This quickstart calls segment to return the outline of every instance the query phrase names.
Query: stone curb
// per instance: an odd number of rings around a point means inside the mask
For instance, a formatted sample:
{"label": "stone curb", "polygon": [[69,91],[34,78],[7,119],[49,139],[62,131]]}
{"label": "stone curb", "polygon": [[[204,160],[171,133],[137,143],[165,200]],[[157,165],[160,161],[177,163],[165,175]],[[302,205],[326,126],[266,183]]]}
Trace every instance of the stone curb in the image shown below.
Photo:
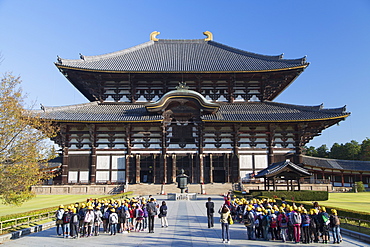
{"label": "stone curb", "polygon": [[39,232],[50,228],[55,226],[55,221],[51,221],[44,224],[39,225],[28,228],[18,231],[2,235],[0,235],[0,244],[1,244],[7,241],[23,237],[32,233]]}
{"label": "stone curb", "polygon": [[346,235],[363,242],[370,243],[370,235],[365,234],[353,231],[347,229],[341,228],[340,230],[343,235]]}

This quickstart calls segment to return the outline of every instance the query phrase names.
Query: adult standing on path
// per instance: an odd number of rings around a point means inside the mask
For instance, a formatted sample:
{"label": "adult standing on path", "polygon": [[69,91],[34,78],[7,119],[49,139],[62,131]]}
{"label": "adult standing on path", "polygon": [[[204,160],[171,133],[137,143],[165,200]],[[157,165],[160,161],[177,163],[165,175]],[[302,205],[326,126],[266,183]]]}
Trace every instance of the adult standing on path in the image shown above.
{"label": "adult standing on path", "polygon": [[148,217],[149,233],[154,233],[154,220],[156,214],[157,216],[157,209],[155,201],[154,197],[153,199],[152,197],[147,205]]}
{"label": "adult standing on path", "polygon": [[231,217],[230,211],[227,205],[225,203],[219,210],[221,226],[222,228],[222,235],[223,243],[230,243],[229,226],[229,221]]}
{"label": "adult standing on path", "polygon": [[207,214],[208,224],[208,228],[214,227],[214,202],[211,201],[211,197],[209,197],[207,202],[206,203]]}

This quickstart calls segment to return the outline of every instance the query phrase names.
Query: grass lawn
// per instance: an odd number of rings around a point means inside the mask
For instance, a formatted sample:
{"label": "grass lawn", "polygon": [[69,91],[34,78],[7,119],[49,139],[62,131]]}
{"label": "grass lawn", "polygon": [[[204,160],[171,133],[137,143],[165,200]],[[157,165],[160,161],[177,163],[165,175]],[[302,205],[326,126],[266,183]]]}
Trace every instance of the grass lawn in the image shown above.
{"label": "grass lawn", "polygon": [[25,212],[45,208],[54,206],[58,206],[61,204],[71,204],[77,202],[85,201],[88,198],[97,198],[104,197],[107,195],[38,195],[30,200],[26,202],[20,207],[15,206],[11,206],[3,205],[0,199],[0,216],[11,214]]}
{"label": "grass lawn", "polygon": [[[345,209],[348,209],[361,212],[365,212],[370,213],[370,192],[362,192],[358,193],[329,193],[329,200],[327,201],[320,201],[319,204],[323,206],[327,206]],[[306,202],[309,203],[311,202]]]}

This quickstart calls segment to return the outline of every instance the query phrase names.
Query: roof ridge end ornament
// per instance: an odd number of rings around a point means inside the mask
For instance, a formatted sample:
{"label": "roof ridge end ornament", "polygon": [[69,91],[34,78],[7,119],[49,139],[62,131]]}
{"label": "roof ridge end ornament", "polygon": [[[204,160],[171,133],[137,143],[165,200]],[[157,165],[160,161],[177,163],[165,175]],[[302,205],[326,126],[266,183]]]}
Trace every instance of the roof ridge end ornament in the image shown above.
{"label": "roof ridge end ornament", "polygon": [[158,41],[159,40],[156,36],[160,34],[161,33],[157,31],[153,31],[150,35],[150,40],[153,41]]}
{"label": "roof ridge end ornament", "polygon": [[189,88],[190,87],[186,85],[186,82],[179,82],[179,85],[177,86],[176,87],[177,90],[188,90]]}
{"label": "roof ridge end ornament", "polygon": [[202,33],[207,36],[204,40],[205,41],[212,41],[213,39],[213,35],[210,31],[206,31]]}

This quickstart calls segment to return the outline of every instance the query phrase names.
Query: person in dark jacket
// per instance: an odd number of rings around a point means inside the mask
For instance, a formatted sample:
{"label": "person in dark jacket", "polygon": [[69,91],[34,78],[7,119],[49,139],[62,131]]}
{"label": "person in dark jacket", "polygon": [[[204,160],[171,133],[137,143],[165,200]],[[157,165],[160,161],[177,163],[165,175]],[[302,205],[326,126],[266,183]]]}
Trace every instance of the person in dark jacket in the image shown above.
{"label": "person in dark jacket", "polygon": [[211,197],[209,197],[207,202],[206,203],[207,214],[208,224],[208,228],[214,227],[214,202],[210,201],[212,200]]}
{"label": "person in dark jacket", "polygon": [[148,217],[149,233],[154,233],[154,220],[156,214],[157,216],[157,210],[155,200],[154,198],[151,198],[147,205]]}
{"label": "person in dark jacket", "polygon": [[327,212],[325,207],[321,207],[320,212],[318,215],[318,217],[320,225],[320,231],[322,235],[323,243],[325,243],[325,244],[329,242],[329,230],[330,218]]}
{"label": "person in dark jacket", "polygon": [[320,242],[319,241],[319,230],[320,224],[318,218],[318,210],[313,208],[310,212],[311,219],[310,224],[310,231],[313,238],[313,242],[316,243]]}
{"label": "person in dark jacket", "polygon": [[168,227],[167,214],[168,207],[167,206],[165,201],[162,201],[162,204],[159,210],[161,219],[161,226],[164,227]]}

